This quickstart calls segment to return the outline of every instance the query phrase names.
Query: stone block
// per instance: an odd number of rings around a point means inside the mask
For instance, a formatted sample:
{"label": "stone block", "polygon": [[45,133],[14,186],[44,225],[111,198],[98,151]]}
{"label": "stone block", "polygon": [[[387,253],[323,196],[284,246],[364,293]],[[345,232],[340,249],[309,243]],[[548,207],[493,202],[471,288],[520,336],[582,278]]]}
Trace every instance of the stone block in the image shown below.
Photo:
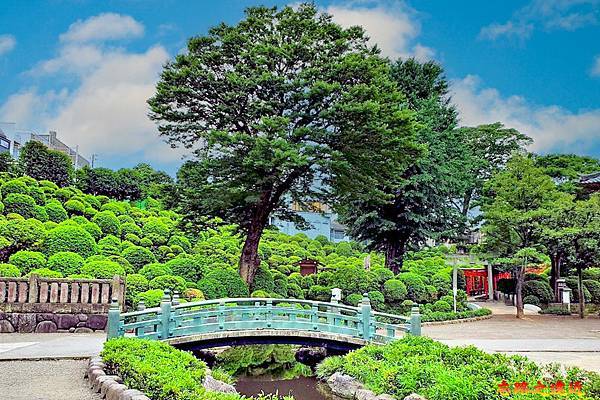
{"label": "stone block", "polygon": [[343,374],[336,372],[326,381],[334,394],[340,397],[348,399],[352,399],[355,397],[355,393],[360,389],[363,389],[362,385],[354,378],[348,375]]}
{"label": "stone block", "polygon": [[[37,325],[37,321],[36,314],[32,313],[21,313],[15,315],[18,315],[17,320],[17,324],[16,328],[17,332],[22,333],[33,333]],[[13,325],[14,327],[14,322]]]}
{"label": "stone block", "polygon": [[119,400],[122,394],[128,389],[125,385],[118,383],[111,385],[108,389],[106,393],[106,400]]}
{"label": "stone block", "polygon": [[66,314],[61,314],[56,317],[56,318],[58,329],[69,329],[77,326],[79,320],[76,315]]}
{"label": "stone block", "polygon": [[93,384],[93,390],[97,392],[100,392],[103,383],[107,381],[115,381],[114,376],[108,375],[102,375],[97,378]]}
{"label": "stone block", "polygon": [[404,398],[404,400],[427,400],[426,398],[418,394],[414,393],[412,393]]}
{"label": "stone block", "polygon": [[97,381],[100,377],[106,376],[105,372],[101,369],[95,369],[88,373],[89,383],[90,388],[93,388]]}
{"label": "stone block", "polygon": [[210,375],[207,375],[203,383],[204,388],[209,391],[224,393],[237,393],[237,392],[234,386],[221,381],[217,380]]}
{"label": "stone block", "polygon": [[52,333],[57,332],[57,325],[52,321],[43,321],[39,323],[38,324],[35,330],[36,333]]}
{"label": "stone block", "polygon": [[93,333],[93,330],[89,328],[85,327],[79,327],[74,330],[74,333],[78,334],[79,333]]}
{"label": "stone block", "polygon": [[105,397],[109,389],[112,385],[118,385],[119,383],[114,380],[111,376],[106,376],[110,379],[104,379],[100,386],[100,393],[102,397]]}
{"label": "stone block", "polygon": [[13,326],[9,320],[0,320],[0,333],[11,333],[15,332],[15,330]]}
{"label": "stone block", "polygon": [[107,322],[107,316],[105,315],[89,315],[88,319],[86,323],[86,326],[94,330],[104,330],[106,326]]}
{"label": "stone block", "polygon": [[78,314],[77,316],[79,320],[83,322],[88,320],[88,315],[84,314]]}
{"label": "stone block", "polygon": [[377,396],[371,391],[367,389],[360,389],[356,391],[355,395],[355,399],[358,400],[376,400]]}
{"label": "stone block", "polygon": [[377,400],[394,400],[396,399],[392,396],[388,394],[381,394],[376,397]]}
{"label": "stone block", "polygon": [[135,396],[144,396],[144,393],[140,392],[139,390],[133,389],[127,389],[121,393],[118,399],[119,400],[131,400]]}

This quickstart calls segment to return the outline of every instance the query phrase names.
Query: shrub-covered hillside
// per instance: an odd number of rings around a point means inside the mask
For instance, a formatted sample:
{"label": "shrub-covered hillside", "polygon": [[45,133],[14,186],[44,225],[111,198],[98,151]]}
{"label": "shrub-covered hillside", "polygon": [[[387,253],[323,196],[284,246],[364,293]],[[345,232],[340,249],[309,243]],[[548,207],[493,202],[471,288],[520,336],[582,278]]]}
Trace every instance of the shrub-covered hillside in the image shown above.
{"label": "shrub-covered hillside", "polygon": [[[332,287],[342,288],[345,303],[358,304],[363,293],[368,293],[375,310],[407,311],[412,301],[427,305],[422,310],[427,314],[445,313],[451,310],[451,268],[446,266],[441,248],[412,254],[402,273],[396,275],[383,267],[383,256],[375,253],[370,254],[370,270],[365,269],[364,260],[367,255],[358,243],[331,243],[324,236],[311,240],[304,234],[290,236],[271,230],[266,231],[260,245],[261,267],[251,288],[238,275],[237,267],[242,241],[234,226],[214,221],[214,228],[204,230],[195,238],[180,230],[180,214],[162,208],[159,202],[148,198],[144,210],[127,201],[116,201],[104,196],[89,195],[74,187],[60,188],[48,181],[37,181],[28,177],[12,178],[5,174],[0,181],[0,258],[0,276],[25,276],[32,273],[52,277],[110,278],[116,275],[127,276],[127,302],[133,307],[141,299],[149,306],[157,305],[164,289],[179,292],[185,300],[248,296],[263,297],[293,297],[328,301]],[[305,257],[320,261],[320,272],[316,275],[301,277],[297,263]],[[465,309],[463,292],[458,310]]]}

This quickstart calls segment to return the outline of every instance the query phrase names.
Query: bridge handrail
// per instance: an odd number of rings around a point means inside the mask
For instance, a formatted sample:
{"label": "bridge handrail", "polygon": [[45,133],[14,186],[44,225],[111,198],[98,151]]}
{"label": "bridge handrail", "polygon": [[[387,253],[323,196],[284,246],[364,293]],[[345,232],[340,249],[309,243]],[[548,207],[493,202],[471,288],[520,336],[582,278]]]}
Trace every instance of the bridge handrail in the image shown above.
{"label": "bridge handrail", "polygon": [[334,308],[355,312],[360,312],[360,308],[339,303],[332,303],[328,302],[297,299],[264,298],[224,298],[222,299],[206,300],[194,302],[181,303],[172,307],[175,310],[210,305],[215,305],[235,303],[248,303],[265,302],[263,303],[271,302],[272,304],[281,303],[299,304],[323,307],[336,307]]}
{"label": "bridge handrail", "polygon": [[381,317],[385,318],[396,319],[404,321],[410,321],[410,317],[402,315],[395,314],[391,314],[382,312],[373,311],[372,314],[375,317]]}

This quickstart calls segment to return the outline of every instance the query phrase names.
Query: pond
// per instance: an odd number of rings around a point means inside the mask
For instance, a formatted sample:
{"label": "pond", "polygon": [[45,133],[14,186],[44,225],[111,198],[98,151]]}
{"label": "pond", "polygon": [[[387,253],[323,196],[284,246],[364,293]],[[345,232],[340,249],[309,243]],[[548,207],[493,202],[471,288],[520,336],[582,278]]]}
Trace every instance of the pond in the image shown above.
{"label": "pond", "polygon": [[261,393],[269,394],[290,395],[294,396],[296,400],[339,400],[340,398],[331,394],[327,385],[319,381],[314,377],[298,377],[291,379],[279,379],[267,376],[243,376],[237,378],[236,388],[239,393],[248,396],[256,395]]}

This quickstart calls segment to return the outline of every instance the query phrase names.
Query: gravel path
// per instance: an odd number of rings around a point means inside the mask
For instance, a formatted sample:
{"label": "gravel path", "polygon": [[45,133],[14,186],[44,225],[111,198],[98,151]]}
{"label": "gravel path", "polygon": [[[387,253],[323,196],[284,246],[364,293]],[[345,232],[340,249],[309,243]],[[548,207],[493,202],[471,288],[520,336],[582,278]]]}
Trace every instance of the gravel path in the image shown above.
{"label": "gravel path", "polygon": [[4,400],[101,400],[100,394],[94,394],[87,386],[87,381],[83,379],[87,360],[59,360],[57,361],[4,361],[0,363],[0,398]]}

